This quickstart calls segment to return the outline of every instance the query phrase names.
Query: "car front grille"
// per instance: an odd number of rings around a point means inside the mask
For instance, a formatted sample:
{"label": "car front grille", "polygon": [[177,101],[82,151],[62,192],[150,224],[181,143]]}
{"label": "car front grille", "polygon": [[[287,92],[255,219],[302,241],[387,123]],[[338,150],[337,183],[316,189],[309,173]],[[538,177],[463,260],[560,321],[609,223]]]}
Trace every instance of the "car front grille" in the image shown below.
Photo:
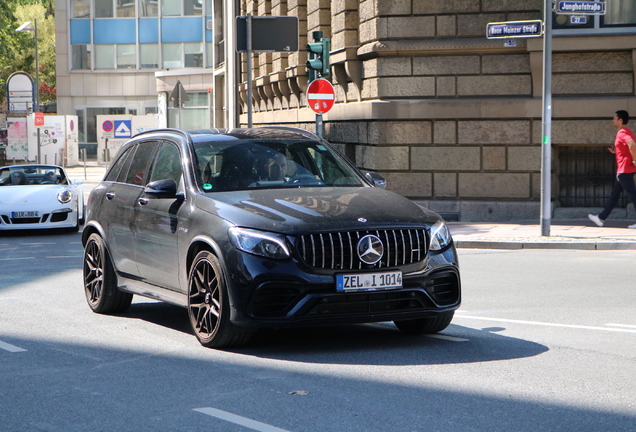
{"label": "car front grille", "polygon": [[[428,249],[427,233],[425,229],[397,229],[395,230],[374,230],[343,232],[310,234],[300,236],[295,244],[302,260],[308,266],[325,269],[346,270],[391,267],[405,265],[423,261],[426,256]],[[381,241],[384,248],[384,253],[380,261],[372,265],[365,264],[360,259],[357,252],[358,241],[366,235],[376,235]]]}

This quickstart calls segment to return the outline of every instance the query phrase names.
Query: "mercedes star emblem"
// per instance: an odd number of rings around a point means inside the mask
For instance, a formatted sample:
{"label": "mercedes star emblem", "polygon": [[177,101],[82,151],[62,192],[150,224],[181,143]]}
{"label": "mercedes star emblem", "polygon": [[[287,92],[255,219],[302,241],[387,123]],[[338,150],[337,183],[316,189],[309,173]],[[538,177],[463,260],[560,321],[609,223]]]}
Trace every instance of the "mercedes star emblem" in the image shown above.
{"label": "mercedes star emblem", "polygon": [[378,262],[382,258],[383,254],[383,245],[381,241],[377,236],[373,235],[366,235],[359,240],[357,248],[358,255],[362,262],[369,264],[374,264]]}

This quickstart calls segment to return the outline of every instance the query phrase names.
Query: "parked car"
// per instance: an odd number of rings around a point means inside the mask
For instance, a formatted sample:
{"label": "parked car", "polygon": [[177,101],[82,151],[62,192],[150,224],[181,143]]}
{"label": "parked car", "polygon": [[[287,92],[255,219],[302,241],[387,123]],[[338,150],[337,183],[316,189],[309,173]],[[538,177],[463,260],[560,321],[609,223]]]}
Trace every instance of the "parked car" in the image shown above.
{"label": "parked car", "polygon": [[31,164],[0,167],[0,230],[48,229],[55,228],[67,228],[77,231],[84,220],[84,214],[83,179],[70,179],[63,167],[52,165]]}
{"label": "parked car", "polygon": [[129,308],[134,293],[185,307],[195,335],[205,347],[225,347],[245,343],[255,328],[391,321],[405,333],[436,333],[447,327],[460,303],[460,276],[456,251],[449,231],[439,215],[399,195],[385,190],[383,179],[377,174],[361,172],[331,144],[302,129],[266,128],[197,131],[157,130],[139,134],[122,147],[100,183],[90,194],[84,232],[84,289],[89,306],[97,313],[119,313]]}

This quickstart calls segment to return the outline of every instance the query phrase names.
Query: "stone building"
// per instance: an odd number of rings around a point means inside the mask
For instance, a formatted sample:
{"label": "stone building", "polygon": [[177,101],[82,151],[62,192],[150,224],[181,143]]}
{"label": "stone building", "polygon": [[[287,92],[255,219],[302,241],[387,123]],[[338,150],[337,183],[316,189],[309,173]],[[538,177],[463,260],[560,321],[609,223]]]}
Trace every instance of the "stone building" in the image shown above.
{"label": "stone building", "polygon": [[[360,168],[380,172],[388,181],[388,187],[443,214],[449,221],[539,219],[541,173],[543,38],[516,39],[514,46],[485,36],[487,23],[543,18],[544,0],[237,0],[204,0],[202,17],[213,25],[205,41],[211,45],[209,56],[204,53],[203,70],[156,67],[154,95],[138,86],[144,97],[165,97],[179,79],[189,93],[211,91],[205,126],[230,127],[247,124],[247,91],[246,54],[236,54],[233,17],[247,14],[299,17],[300,51],[291,53],[256,53],[252,59],[253,126],[278,124],[314,130],[315,113],[306,107],[307,55],[303,48],[314,30],[331,39],[331,79],[338,97],[334,108],[324,115],[325,138],[339,146]],[[554,15],[553,50],[552,196],[554,217],[581,217],[603,205],[613,181],[613,156],[606,151],[616,135],[610,120],[618,108],[636,113],[635,84],[636,2],[625,0],[606,0],[607,14],[574,20],[565,15]],[[617,209],[612,216],[625,217],[630,209]],[[190,2],[194,0],[159,0],[163,2]]]}
{"label": "stone building", "polygon": [[[388,181],[388,188],[425,204],[450,219],[481,220],[538,219],[539,213],[541,170],[543,38],[516,39],[516,47],[504,47],[504,41],[486,39],[486,25],[490,22],[543,19],[543,0],[363,0],[241,1],[240,14],[267,15],[293,15],[299,17],[301,48],[315,29],[331,39],[332,81],[336,87],[337,103],[325,117],[325,138],[339,145],[359,167],[380,172]],[[634,83],[636,7],[631,1],[609,0],[605,17],[587,16],[585,24],[570,24],[568,16],[554,16],[553,58],[552,195],[555,217],[584,217],[591,208],[602,206],[613,182],[613,158],[605,148],[613,142],[615,132],[610,120],[616,110],[625,109],[635,112]],[[254,54],[254,125],[285,124],[312,129],[314,117],[305,105],[306,76],[306,52]],[[241,107],[246,112],[245,74],[241,88]],[[616,216],[626,215],[617,209]]]}

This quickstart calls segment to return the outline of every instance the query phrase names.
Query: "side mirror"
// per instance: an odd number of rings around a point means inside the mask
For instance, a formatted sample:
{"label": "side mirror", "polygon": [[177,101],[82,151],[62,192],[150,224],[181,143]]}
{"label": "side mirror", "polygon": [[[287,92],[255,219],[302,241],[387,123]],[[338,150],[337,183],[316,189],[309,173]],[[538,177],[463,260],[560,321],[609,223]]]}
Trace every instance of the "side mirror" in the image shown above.
{"label": "side mirror", "polygon": [[384,189],[385,189],[387,184],[385,179],[379,174],[375,172],[365,172],[365,177],[374,187],[378,187]]}
{"label": "side mirror", "polygon": [[156,198],[175,198],[177,195],[177,185],[175,181],[171,179],[164,179],[151,182],[147,184],[144,191],[146,195]]}

